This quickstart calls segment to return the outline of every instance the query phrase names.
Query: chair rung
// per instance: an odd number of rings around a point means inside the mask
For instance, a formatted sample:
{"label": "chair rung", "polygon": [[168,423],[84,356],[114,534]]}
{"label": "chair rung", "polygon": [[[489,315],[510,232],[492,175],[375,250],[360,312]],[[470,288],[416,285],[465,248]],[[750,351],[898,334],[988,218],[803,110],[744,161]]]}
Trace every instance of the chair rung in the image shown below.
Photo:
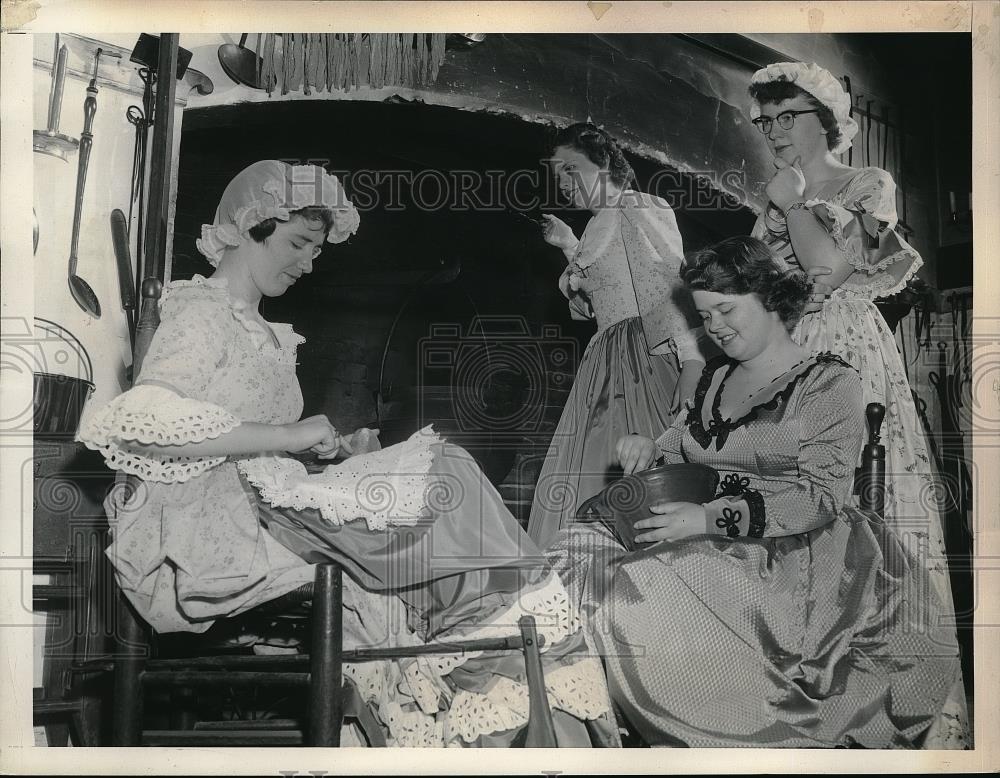
{"label": "chair rung", "polygon": [[299,730],[300,723],[293,719],[276,719],[217,721],[199,721],[194,726],[194,730],[207,731],[235,731],[268,730],[278,731]]}
{"label": "chair rung", "polygon": [[[523,640],[519,635],[500,638],[487,638],[475,640],[432,643],[419,646],[407,646],[380,648],[372,647],[342,651],[342,661],[351,662],[430,655],[460,654],[475,651],[521,650]],[[182,658],[152,659],[145,664],[149,671],[183,668],[258,668],[274,666],[308,666],[310,659],[309,654],[281,655],[225,655]],[[544,646],[544,636],[538,636],[539,647]]]}
{"label": "chair rung", "polygon": [[[406,646],[383,648],[366,648],[342,651],[344,662],[431,655],[461,654],[476,651],[491,651],[520,650],[523,645],[521,636],[512,636],[503,638],[487,638],[475,640],[432,643],[419,646]],[[539,644],[543,644],[540,637]]]}
{"label": "chair rung", "polygon": [[274,673],[229,671],[220,672],[206,671],[144,671],[140,677],[143,683],[149,685],[188,686],[204,686],[208,685],[223,686],[278,686],[287,685],[302,686],[309,685],[310,673],[278,672]]}
{"label": "chair rung", "polygon": [[184,658],[150,659],[146,663],[146,669],[151,670],[186,668],[235,668],[308,665],[309,659],[308,654],[286,654],[284,655],[230,655],[204,656]]}
{"label": "chair rung", "polygon": [[142,734],[142,744],[146,746],[239,746],[254,747],[303,745],[304,740],[302,732],[297,730],[272,731],[254,730],[232,731],[190,730],[149,730]]}
{"label": "chair rung", "polygon": [[86,591],[78,587],[57,585],[44,584],[42,585],[37,585],[33,587],[33,609],[38,610],[44,609],[45,605],[50,602],[64,602],[70,600],[83,600],[86,596]]}
{"label": "chair rung", "polygon": [[69,673],[74,674],[80,674],[102,672],[113,672],[115,665],[114,659],[108,655],[85,660],[74,662],[69,666]]}
{"label": "chair rung", "polygon": [[37,716],[52,715],[81,712],[83,705],[81,700],[45,700],[43,701],[36,701],[33,706],[33,714]]}

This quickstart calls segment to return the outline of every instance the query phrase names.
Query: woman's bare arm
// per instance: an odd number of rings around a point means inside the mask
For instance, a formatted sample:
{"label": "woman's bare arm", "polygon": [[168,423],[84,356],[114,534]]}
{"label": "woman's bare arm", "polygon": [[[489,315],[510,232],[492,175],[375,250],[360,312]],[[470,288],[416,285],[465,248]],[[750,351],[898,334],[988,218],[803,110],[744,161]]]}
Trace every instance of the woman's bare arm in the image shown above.
{"label": "woman's bare arm", "polygon": [[832,271],[823,277],[823,282],[833,288],[838,288],[854,271],[841,250],[839,250],[832,236],[807,208],[795,208],[786,212],[786,221],[789,235],[795,255],[802,268],[807,271],[816,267],[827,267]]}

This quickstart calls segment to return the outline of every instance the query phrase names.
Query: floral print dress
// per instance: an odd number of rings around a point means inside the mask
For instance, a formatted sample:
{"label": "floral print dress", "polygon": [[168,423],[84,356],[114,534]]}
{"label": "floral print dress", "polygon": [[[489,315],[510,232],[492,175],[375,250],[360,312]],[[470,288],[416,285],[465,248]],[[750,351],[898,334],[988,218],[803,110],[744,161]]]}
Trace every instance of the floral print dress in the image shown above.
{"label": "floral print dress", "polygon": [[[532,614],[544,639],[543,666],[560,745],[590,746],[593,731],[615,743],[602,669],[587,653],[580,621],[562,585],[466,452],[431,435],[333,466],[329,478],[307,479],[295,470],[297,462],[272,451],[246,457],[175,457],[136,452],[135,444],[179,444],[215,438],[246,422],[285,424],[299,420],[304,405],[295,372],[297,345],[304,341],[286,324],[263,325],[247,315],[245,304],[230,295],[225,281],[198,277],[168,284],[161,302],[161,320],[134,387],[107,404],[88,409],[77,437],[102,453],[110,467],[140,477],[140,487],[128,498],[113,494],[106,505],[113,540],[107,551],[121,588],[145,620],[158,632],[203,632],[217,619],[241,613],[313,580],[315,564],[332,558],[344,563],[344,647],[389,646],[517,634],[518,617]],[[516,652],[473,652],[461,654],[345,665],[345,672],[385,729],[389,746],[505,746],[528,720],[528,698],[523,658]],[[420,480],[413,492],[422,505],[390,509],[378,499],[385,469],[402,484]],[[364,487],[367,476],[374,476],[374,489]],[[297,490],[298,481],[313,490]]]}
{"label": "floral print dress", "polygon": [[[824,183],[805,205],[827,231],[854,272],[834,291],[818,313],[805,315],[793,334],[796,341],[812,351],[832,351],[860,371],[865,403],[878,402],[887,408],[880,439],[886,448],[886,480],[885,521],[905,542],[920,550],[921,563],[930,571],[930,584],[949,610],[945,616],[953,624],[954,611],[945,545],[941,504],[945,497],[928,454],[928,448],[895,338],[873,301],[900,291],[923,264],[919,254],[896,233],[896,186],[890,175],[878,167],[853,169]],[[771,203],[755,224],[752,235],[765,241],[780,258],[799,268],[782,212]],[[958,684],[948,707],[965,717],[964,692]]]}
{"label": "floral print dress", "polygon": [[621,475],[616,452],[618,439],[633,433],[655,438],[671,423],[671,405],[681,362],[691,358],[703,359],[704,333],[678,277],[684,249],[674,214],[666,200],[630,190],[625,192],[617,206],[600,210],[588,224],[564,276],[568,277],[570,314],[575,320],[596,320],[597,330],[582,355],[575,379],[536,482],[528,529],[531,538],[544,549],[560,529],[572,521],[579,506]]}

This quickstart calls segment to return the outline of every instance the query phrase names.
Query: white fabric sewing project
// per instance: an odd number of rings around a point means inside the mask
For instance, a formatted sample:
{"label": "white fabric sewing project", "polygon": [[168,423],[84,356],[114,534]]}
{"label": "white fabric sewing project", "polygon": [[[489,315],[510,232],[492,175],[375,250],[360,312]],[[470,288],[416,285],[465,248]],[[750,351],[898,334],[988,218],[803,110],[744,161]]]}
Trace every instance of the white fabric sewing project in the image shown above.
{"label": "white fabric sewing project", "polygon": [[341,463],[330,465],[321,472],[310,474],[302,463],[289,457],[267,455],[238,461],[239,470],[271,506],[300,510],[311,508],[319,510],[324,519],[336,525],[363,518],[371,531],[383,530],[390,525],[410,525],[427,516],[426,496],[432,459],[431,446],[443,440],[428,425],[403,442],[378,451],[353,456]]}

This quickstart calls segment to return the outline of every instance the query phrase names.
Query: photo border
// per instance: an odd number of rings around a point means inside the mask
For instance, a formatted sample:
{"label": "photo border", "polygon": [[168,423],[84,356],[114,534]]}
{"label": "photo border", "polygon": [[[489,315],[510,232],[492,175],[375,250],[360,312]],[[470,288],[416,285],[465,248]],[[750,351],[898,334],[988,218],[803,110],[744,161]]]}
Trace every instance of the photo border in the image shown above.
{"label": "photo border", "polygon": [[[974,334],[980,317],[1000,317],[1000,284],[993,263],[1000,241],[1000,171],[995,147],[1000,123],[1000,2],[984,0],[969,2],[477,2],[245,2],[221,0],[134,3],[123,0],[4,0],[0,66],[2,114],[0,145],[0,248],[3,257],[0,308],[5,319],[33,317],[33,299],[30,201],[23,193],[33,191],[31,136],[32,105],[32,49],[29,33],[67,31],[90,35],[149,31],[214,32],[232,27],[271,31],[294,28],[315,31],[429,31],[473,29],[483,32],[592,33],[627,32],[741,32],[822,33],[845,32],[971,32],[973,62],[973,181],[976,209],[987,216],[974,220]],[[23,774],[291,774],[326,770],[330,775],[378,772],[383,774],[632,773],[978,772],[998,769],[996,733],[1000,732],[1000,696],[993,687],[998,676],[998,628],[1000,621],[1000,595],[978,604],[975,661],[977,689],[974,720],[976,749],[964,752],[767,749],[695,749],[607,751],[564,749],[524,752],[492,750],[487,759],[473,749],[407,750],[404,758],[392,750],[274,748],[224,748],[64,749],[33,746],[31,718],[32,628],[9,628],[0,640],[0,772]],[[22,515],[25,463],[31,458],[31,446],[0,445],[0,620],[22,610],[23,565],[18,567]],[[976,501],[978,532],[975,571],[980,592],[1000,592],[1000,511],[1000,471],[994,443],[976,439],[973,459],[981,475]],[[10,408],[26,408],[32,387],[26,380],[6,380],[0,392],[0,420]],[[1000,413],[1000,394],[973,380],[973,401]]]}

